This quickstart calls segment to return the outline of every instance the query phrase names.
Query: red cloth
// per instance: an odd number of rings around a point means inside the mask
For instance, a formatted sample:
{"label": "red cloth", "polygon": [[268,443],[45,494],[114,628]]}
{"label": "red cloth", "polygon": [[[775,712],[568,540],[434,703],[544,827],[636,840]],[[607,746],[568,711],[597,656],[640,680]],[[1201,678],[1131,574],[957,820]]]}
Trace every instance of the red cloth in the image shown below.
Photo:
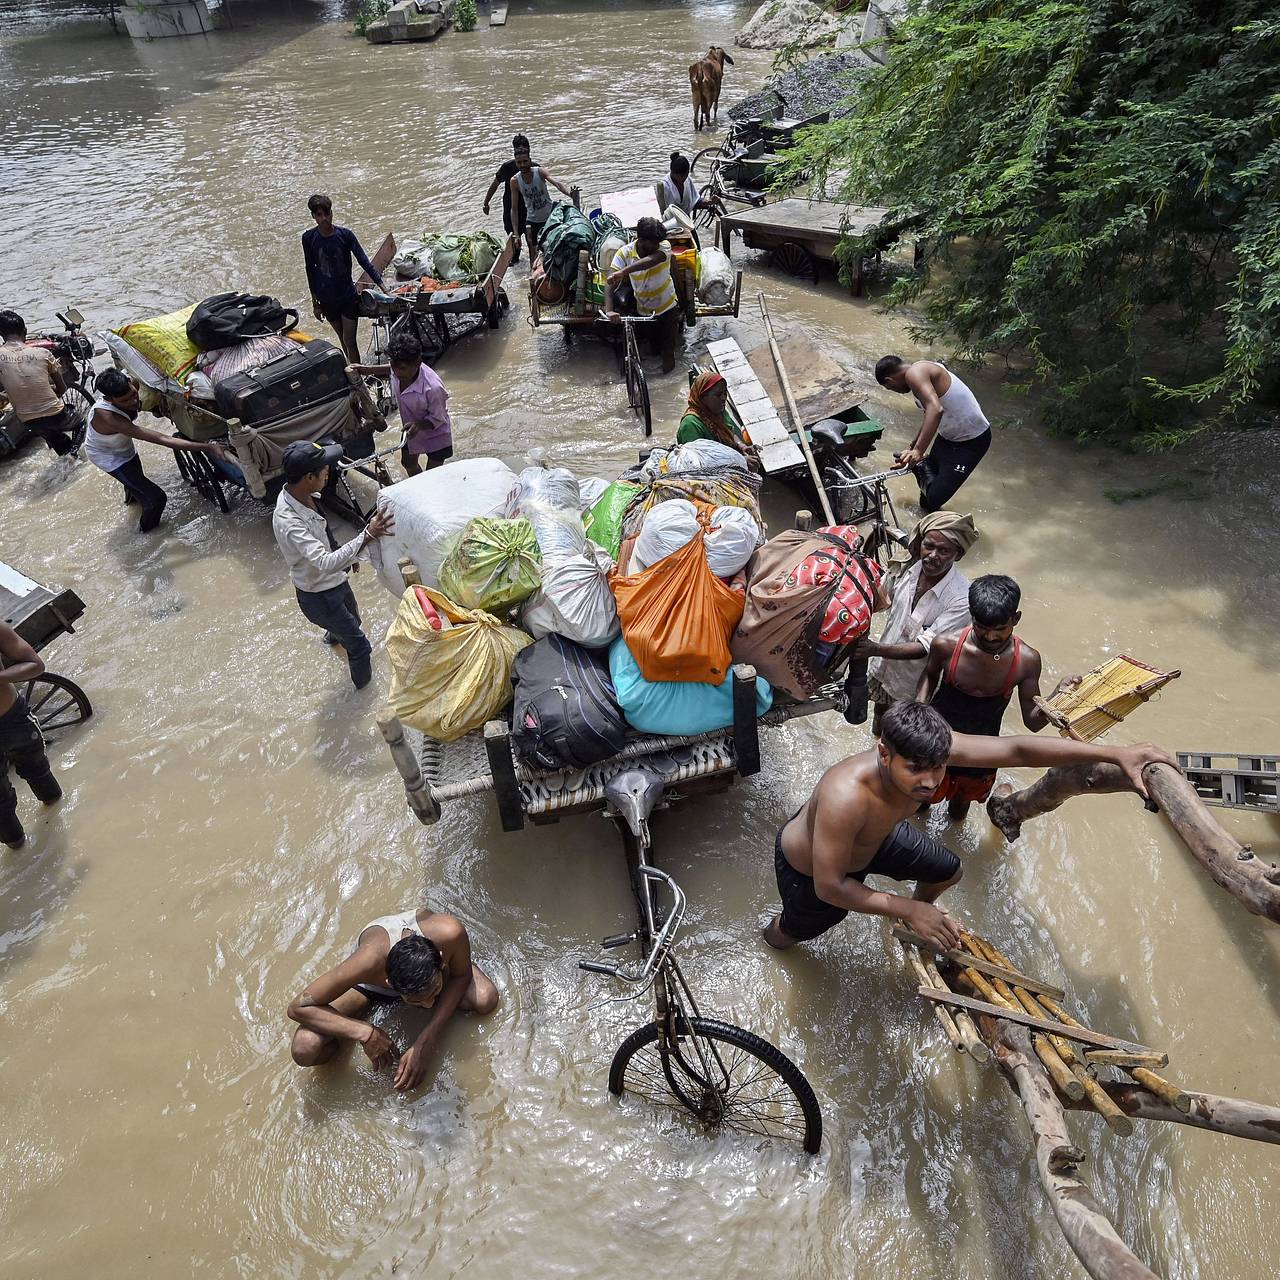
{"label": "red cloth", "polygon": [[931,798],[930,803],[937,804],[946,801],[956,800],[974,803],[982,803],[989,797],[997,778],[997,770],[975,776],[971,773],[958,773],[948,768],[943,780]]}
{"label": "red cloth", "polygon": [[[873,611],[869,601],[874,601],[881,570],[873,561],[847,557],[843,569],[830,561],[830,557],[814,554],[805,558],[787,578],[787,586],[827,585],[839,576],[839,583],[825,612],[819,634],[823,642],[839,645],[848,644],[868,632]],[[817,531],[838,537],[856,549],[861,543],[861,536],[855,525],[825,527]]]}

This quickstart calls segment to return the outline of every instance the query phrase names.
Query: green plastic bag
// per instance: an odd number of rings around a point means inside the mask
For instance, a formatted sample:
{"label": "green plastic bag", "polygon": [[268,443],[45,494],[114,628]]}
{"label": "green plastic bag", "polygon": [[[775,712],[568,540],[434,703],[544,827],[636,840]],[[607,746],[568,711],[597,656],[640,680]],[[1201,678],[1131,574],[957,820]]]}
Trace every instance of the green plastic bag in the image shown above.
{"label": "green plastic bag", "polygon": [[434,278],[443,283],[472,281],[478,282],[488,275],[502,250],[502,244],[486,231],[471,233],[425,236],[426,243],[433,253]]}
{"label": "green plastic bag", "polygon": [[438,576],[441,591],[465,609],[479,609],[499,616],[535,593],[541,585],[541,553],[533,530],[528,520],[522,518],[510,520],[494,517],[476,517],[468,522],[455,545],[442,564]]}
{"label": "green plastic bag", "polygon": [[640,486],[617,480],[608,486],[584,517],[584,527],[589,538],[607,551],[616,560],[619,554],[622,537],[623,517],[631,501],[639,491]]}

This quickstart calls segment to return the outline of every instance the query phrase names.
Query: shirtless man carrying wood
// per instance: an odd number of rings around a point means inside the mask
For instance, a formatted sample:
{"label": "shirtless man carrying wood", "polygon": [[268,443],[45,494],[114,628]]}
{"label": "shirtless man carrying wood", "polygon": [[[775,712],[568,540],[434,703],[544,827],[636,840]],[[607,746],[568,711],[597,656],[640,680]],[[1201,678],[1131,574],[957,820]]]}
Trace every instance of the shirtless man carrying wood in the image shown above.
{"label": "shirtless man carrying wood", "polygon": [[[938,711],[919,703],[897,702],[883,715],[879,744],[828,769],[807,802],[780,830],[775,842],[775,870],[783,908],[762,932],[767,943],[780,950],[817,937],[840,922],[850,911],[896,918],[944,951],[959,946],[960,928],[934,904],[942,892],[962,878],[960,859],[937,840],[905,822],[938,788],[948,764],[980,768],[1035,767],[1104,762],[1119,766],[1140,796],[1146,798],[1141,772],[1149,763],[1177,764],[1168,753],[1150,744],[1122,747],[1025,737],[972,737],[953,733]],[[917,882],[911,899],[866,887],[864,877],[872,874]]]}

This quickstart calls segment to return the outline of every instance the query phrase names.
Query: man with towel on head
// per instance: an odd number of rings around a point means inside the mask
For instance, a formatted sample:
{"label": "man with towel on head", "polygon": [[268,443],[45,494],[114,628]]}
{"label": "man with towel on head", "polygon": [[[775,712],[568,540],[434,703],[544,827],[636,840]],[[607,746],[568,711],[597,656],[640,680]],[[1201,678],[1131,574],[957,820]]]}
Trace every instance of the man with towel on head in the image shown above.
{"label": "man with towel on head", "polygon": [[883,714],[894,701],[913,701],[934,637],[957,631],[970,623],[968,600],[969,582],[955,566],[979,537],[971,516],[942,511],[925,516],[914,528],[908,544],[912,565],[898,577],[880,640],[859,640],[853,657],[869,657],[868,682],[873,704],[873,733],[878,736]]}

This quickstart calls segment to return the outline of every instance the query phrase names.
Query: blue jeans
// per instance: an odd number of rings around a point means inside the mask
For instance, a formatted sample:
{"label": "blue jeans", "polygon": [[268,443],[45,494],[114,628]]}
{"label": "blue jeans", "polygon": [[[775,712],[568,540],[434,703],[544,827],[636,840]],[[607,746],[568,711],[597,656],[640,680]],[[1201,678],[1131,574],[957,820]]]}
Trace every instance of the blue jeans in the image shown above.
{"label": "blue jeans", "polygon": [[362,630],[358,604],[349,582],[317,593],[294,589],[301,612],[310,622],[323,629],[342,645],[346,652],[353,683],[358,690],[368,684],[372,676],[371,659],[371,645]]}

